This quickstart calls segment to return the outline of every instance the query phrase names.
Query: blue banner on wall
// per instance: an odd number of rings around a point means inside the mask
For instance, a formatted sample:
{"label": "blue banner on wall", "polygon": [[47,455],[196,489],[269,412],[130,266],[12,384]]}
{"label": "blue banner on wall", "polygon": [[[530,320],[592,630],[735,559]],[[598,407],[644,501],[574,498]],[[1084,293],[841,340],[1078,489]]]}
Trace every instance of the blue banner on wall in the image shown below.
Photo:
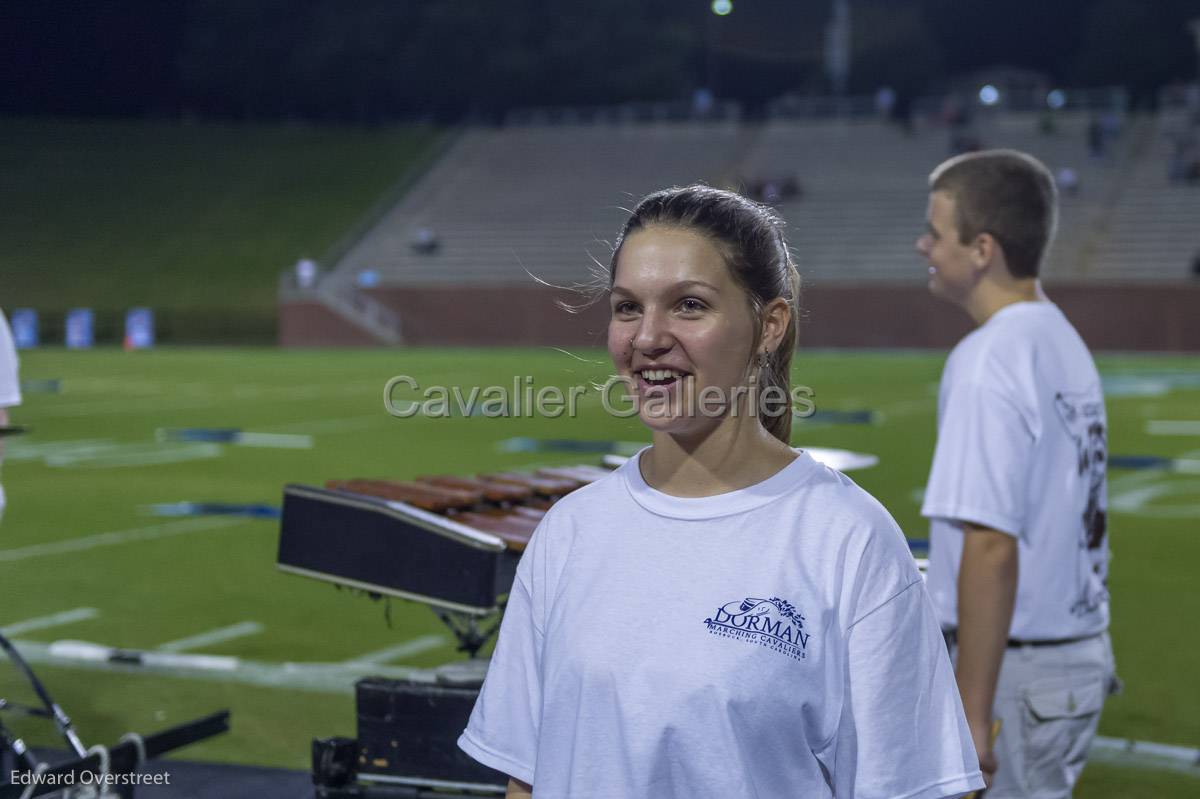
{"label": "blue banner on wall", "polygon": [[142,349],[154,347],[155,341],[154,319],[152,309],[142,307],[131,309],[127,312],[125,322],[125,334],[124,343],[126,349]]}
{"label": "blue banner on wall", "polygon": [[36,348],[39,344],[38,314],[35,309],[22,308],[13,310],[9,321],[16,349],[25,349]]}
{"label": "blue banner on wall", "polygon": [[70,349],[81,349],[92,348],[94,341],[94,319],[92,310],[88,308],[75,308],[69,310],[66,316],[66,333],[65,337],[66,347]]}

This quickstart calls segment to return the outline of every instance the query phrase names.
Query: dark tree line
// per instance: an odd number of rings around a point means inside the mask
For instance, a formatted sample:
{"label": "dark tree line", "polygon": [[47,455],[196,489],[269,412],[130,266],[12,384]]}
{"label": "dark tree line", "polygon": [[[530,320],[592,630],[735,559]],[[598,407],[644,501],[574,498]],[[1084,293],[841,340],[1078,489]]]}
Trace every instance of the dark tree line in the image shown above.
{"label": "dark tree line", "polygon": [[[6,113],[88,115],[180,115],[249,119],[293,118],[371,122],[393,119],[494,117],[511,107],[685,98],[702,84],[714,87],[719,95],[758,104],[787,91],[827,92],[820,51],[829,0],[734,0],[734,14],[714,18],[707,0],[591,0],[575,3],[528,0],[12,0],[0,5],[1,52],[0,110]],[[997,65],[1039,69],[1064,85],[1122,84],[1146,98],[1165,82],[1195,77],[1197,57],[1184,21],[1200,15],[1200,0],[853,0],[852,91],[865,92],[887,83],[909,93],[933,90],[950,74]]]}

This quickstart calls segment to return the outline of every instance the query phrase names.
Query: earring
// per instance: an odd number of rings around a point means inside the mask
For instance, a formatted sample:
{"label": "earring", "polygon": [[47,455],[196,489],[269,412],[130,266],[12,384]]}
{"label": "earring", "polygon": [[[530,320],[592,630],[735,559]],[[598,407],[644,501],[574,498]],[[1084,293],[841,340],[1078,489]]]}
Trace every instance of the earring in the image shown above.
{"label": "earring", "polygon": [[769,357],[767,351],[761,351],[758,356],[758,367],[764,369],[768,367],[769,363]]}

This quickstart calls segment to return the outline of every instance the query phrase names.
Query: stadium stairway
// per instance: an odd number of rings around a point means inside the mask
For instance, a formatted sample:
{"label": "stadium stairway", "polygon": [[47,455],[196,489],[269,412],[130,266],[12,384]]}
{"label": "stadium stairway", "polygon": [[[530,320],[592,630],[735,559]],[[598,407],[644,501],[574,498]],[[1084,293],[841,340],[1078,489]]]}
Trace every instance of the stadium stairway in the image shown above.
{"label": "stadium stairway", "polygon": [[[380,285],[532,284],[531,275],[548,282],[572,284],[587,281],[592,259],[607,260],[609,244],[628,208],[645,193],[666,186],[697,181],[718,182],[737,159],[742,134],[735,123],[667,124],[626,126],[519,127],[469,130],[403,199],[337,263],[335,273],[348,283],[365,270],[377,273]],[[422,227],[434,231],[440,246],[435,253],[419,253],[411,246]]]}
{"label": "stadium stairway", "polygon": [[1191,261],[1200,251],[1200,186],[1171,184],[1168,179],[1168,165],[1174,137],[1185,130],[1186,120],[1182,112],[1164,112],[1157,117],[1143,120],[1140,152],[1131,161],[1127,177],[1119,193],[1114,196],[1110,221],[1105,232],[1104,246],[1098,247],[1086,273],[1091,278],[1109,280],[1187,280]]}

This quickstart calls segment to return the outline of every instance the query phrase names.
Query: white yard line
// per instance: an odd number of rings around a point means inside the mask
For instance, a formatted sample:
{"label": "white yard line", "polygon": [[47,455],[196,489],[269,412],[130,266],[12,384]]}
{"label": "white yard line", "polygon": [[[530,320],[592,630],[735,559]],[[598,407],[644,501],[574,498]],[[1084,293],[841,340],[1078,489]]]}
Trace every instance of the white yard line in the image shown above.
{"label": "white yard line", "polygon": [[313,445],[312,435],[273,433],[249,432],[241,432],[230,442],[239,446],[273,448],[296,449],[311,449]]}
{"label": "white yard line", "polygon": [[282,433],[312,434],[349,432],[367,429],[391,421],[393,417],[387,414],[381,404],[379,412],[368,415],[363,415],[330,419],[323,419],[292,423],[276,426],[268,426],[260,429]]}
{"label": "white yard line", "polygon": [[44,616],[32,618],[0,627],[0,634],[10,637],[30,632],[92,619],[97,617],[99,613],[96,609],[88,607],[82,607]]}
{"label": "white yard line", "polygon": [[200,518],[176,521],[125,530],[94,534],[65,540],[0,550],[0,563],[24,561],[41,557],[80,552],[102,547],[114,546],[224,528],[244,523],[246,519],[214,518]]}
{"label": "white yard line", "polygon": [[117,445],[110,439],[86,439],[68,440],[34,443],[22,440],[18,438],[5,446],[5,460],[9,462],[40,460],[59,455],[72,455],[80,458],[89,457],[95,453],[111,452]]}
{"label": "white yard line", "polygon": [[176,653],[203,648],[238,638],[258,634],[264,629],[262,624],[252,621],[245,621],[236,624],[211,630],[191,636],[165,643],[157,647],[158,651],[163,652]]}
{"label": "white yard line", "polygon": [[70,452],[48,456],[44,460],[45,464],[53,468],[107,468],[161,465],[220,457],[222,453],[221,447],[216,443],[198,442],[194,443],[134,443],[114,446],[109,452],[92,452],[82,455]]}
{"label": "white yard line", "polygon": [[155,398],[127,399],[97,402],[64,403],[39,407],[36,413],[36,419],[86,417],[103,414],[131,414],[200,409],[214,407],[217,403],[215,399],[194,397],[190,398]]}
{"label": "white yard line", "polygon": [[1145,426],[1146,433],[1155,436],[1200,436],[1200,420],[1148,420]]}
{"label": "white yard line", "polygon": [[346,662],[350,664],[358,665],[379,664],[425,652],[442,646],[446,640],[443,635],[425,635],[406,642],[360,656]]}

